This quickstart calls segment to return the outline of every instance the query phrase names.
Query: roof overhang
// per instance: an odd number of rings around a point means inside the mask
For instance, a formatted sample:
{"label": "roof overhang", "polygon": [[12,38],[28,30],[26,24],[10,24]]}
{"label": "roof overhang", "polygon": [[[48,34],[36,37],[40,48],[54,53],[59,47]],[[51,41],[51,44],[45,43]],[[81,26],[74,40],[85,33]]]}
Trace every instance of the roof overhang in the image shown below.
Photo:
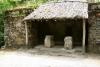
{"label": "roof overhang", "polygon": [[66,18],[66,19],[70,18],[74,19],[72,18],[86,18],[87,20],[88,16],[88,3],[84,2],[79,2],[75,1],[77,2],[67,1],[69,2],[55,3],[48,3],[40,6],[30,14],[26,17],[25,16],[24,20],[28,20],[41,19],[54,19],[52,18],[56,19],[59,18],[57,19],[62,18]]}

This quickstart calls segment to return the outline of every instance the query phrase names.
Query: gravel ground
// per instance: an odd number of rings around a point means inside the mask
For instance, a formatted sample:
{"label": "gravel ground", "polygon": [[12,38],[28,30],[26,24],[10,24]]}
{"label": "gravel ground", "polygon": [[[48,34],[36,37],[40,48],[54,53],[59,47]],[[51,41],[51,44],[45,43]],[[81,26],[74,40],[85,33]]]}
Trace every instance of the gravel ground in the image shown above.
{"label": "gravel ground", "polygon": [[91,54],[87,55],[84,55],[80,57],[80,55],[76,57],[77,56],[72,57],[62,56],[53,56],[47,55],[43,54],[45,55],[34,54],[23,51],[9,51],[5,50],[7,51],[0,51],[0,67],[100,67],[100,57],[99,57],[100,55],[95,55]]}

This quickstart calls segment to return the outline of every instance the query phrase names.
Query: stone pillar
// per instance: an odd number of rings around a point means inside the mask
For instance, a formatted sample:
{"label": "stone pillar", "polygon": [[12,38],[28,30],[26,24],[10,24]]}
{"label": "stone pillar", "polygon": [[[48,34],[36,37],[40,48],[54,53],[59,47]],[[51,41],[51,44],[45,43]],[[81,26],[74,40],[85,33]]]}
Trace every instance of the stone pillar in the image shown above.
{"label": "stone pillar", "polygon": [[44,42],[44,46],[48,48],[52,47],[53,45],[54,47],[54,37],[51,35],[46,35]]}
{"label": "stone pillar", "polygon": [[68,36],[64,38],[64,48],[68,49],[72,49],[73,48],[72,41],[72,37],[70,36]]}

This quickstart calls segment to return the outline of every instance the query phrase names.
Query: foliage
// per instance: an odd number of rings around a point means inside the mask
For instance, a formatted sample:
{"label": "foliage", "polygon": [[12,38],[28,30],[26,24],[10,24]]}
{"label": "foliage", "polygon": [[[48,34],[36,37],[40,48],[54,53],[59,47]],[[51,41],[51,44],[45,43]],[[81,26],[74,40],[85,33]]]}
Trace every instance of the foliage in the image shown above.
{"label": "foliage", "polygon": [[96,0],[96,2],[100,2],[100,0]]}
{"label": "foliage", "polygon": [[13,2],[12,4],[9,0],[8,1],[4,0],[0,0],[0,48],[3,44],[4,46],[4,18],[5,16],[4,11],[14,6],[15,6]]}

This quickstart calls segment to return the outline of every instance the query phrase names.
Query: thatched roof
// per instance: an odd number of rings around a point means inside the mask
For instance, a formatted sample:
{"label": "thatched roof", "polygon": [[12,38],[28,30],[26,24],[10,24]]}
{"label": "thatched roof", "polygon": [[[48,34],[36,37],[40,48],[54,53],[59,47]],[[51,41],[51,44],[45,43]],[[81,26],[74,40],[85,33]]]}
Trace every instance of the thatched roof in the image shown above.
{"label": "thatched roof", "polygon": [[63,18],[88,18],[88,4],[85,2],[81,2],[77,1],[75,2],[70,1],[66,2],[61,2],[53,3],[49,3],[42,5],[39,7],[26,17],[25,16],[24,20],[37,19],[48,19]]}

